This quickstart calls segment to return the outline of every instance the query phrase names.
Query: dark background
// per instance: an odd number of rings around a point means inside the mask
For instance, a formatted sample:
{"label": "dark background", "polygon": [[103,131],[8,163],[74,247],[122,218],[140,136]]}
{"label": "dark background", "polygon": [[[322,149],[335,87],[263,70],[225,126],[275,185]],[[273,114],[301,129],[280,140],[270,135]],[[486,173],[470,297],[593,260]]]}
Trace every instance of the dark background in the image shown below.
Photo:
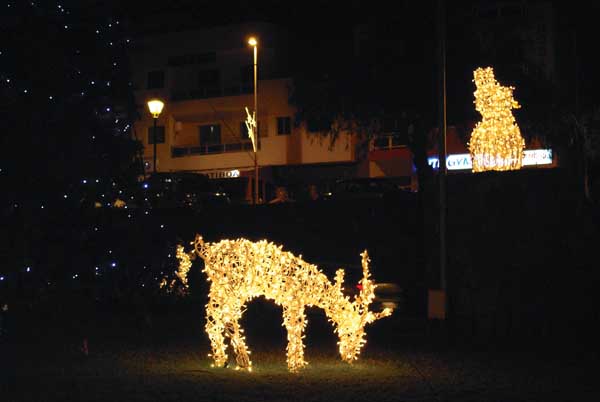
{"label": "dark background", "polygon": [[[0,299],[9,301],[16,315],[59,305],[66,321],[81,317],[79,307],[121,309],[123,305],[172,303],[175,297],[159,293],[157,283],[175,269],[174,246],[191,240],[197,231],[210,240],[241,236],[274,241],[313,262],[357,264],[360,252],[366,247],[373,256],[375,278],[398,282],[406,292],[406,302],[399,314],[426,318],[426,290],[438,286],[437,182],[434,175],[414,203],[360,200],[351,202],[266,206],[204,207],[199,210],[92,208],[90,194],[114,194],[118,189],[136,198],[140,193],[135,158],[140,149],[127,130],[139,113],[132,101],[127,64],[128,43],[140,35],[167,30],[199,28],[244,21],[265,20],[286,25],[296,37],[288,59],[291,74],[300,80],[324,82],[355,102],[357,110],[371,111],[382,106],[421,115],[422,134],[437,126],[436,14],[434,2],[351,2],[347,3],[227,2],[82,2],[64,2],[68,15],[54,5],[15,3],[2,14],[2,96],[1,195],[2,207]],[[470,34],[475,28],[462,21],[460,10],[472,4],[451,2],[448,6],[448,123],[461,124],[473,119],[471,74],[475,65],[494,63],[500,82],[517,85],[516,96],[527,107],[516,114],[525,136],[541,135],[562,154],[560,169],[450,176],[448,186],[448,239],[450,319],[454,331],[501,342],[515,338],[592,339],[599,315],[593,308],[597,273],[597,203],[583,196],[580,141],[556,116],[581,116],[597,107],[597,64],[594,29],[597,4],[556,1],[559,77],[556,84],[523,79],[505,61],[505,53],[476,48]],[[365,62],[350,70],[351,23],[366,21],[396,27]],[[374,69],[380,72],[359,85],[355,79]],[[591,181],[597,176],[597,160],[592,158]],[[193,296],[198,302],[206,296],[201,287]]]}

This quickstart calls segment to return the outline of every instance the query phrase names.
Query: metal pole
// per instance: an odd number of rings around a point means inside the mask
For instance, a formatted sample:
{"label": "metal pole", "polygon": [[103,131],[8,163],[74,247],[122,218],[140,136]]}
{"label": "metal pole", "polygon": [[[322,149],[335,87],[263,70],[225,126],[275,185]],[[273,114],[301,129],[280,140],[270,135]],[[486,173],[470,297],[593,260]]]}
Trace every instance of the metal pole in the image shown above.
{"label": "metal pole", "polygon": [[254,201],[255,205],[259,203],[259,188],[258,190],[259,182],[259,177],[257,153],[259,142],[259,127],[258,122],[257,99],[257,47],[255,44],[254,49],[254,110],[256,122],[256,134],[255,132],[256,149],[254,153],[255,186]]}
{"label": "metal pole", "polygon": [[157,117],[154,118],[153,139],[153,172],[155,175],[157,171],[156,166],[157,146]]}
{"label": "metal pole", "polygon": [[439,210],[440,252],[440,287],[445,296],[445,314],[447,311],[448,298],[447,291],[446,266],[447,260],[446,233],[447,198],[446,189],[447,172],[446,161],[446,142],[447,128],[446,123],[447,119],[446,112],[446,27],[445,4],[445,0],[438,0],[438,17],[440,52],[440,95],[441,93],[439,108],[439,153],[438,157],[439,161],[439,178],[440,206]]}

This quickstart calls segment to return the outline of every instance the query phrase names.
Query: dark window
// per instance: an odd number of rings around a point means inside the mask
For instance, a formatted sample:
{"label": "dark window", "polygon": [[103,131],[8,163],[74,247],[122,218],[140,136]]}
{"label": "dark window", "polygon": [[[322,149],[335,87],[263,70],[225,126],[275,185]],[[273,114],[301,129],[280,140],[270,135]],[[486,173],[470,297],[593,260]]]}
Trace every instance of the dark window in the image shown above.
{"label": "dark window", "polygon": [[522,10],[521,6],[517,4],[518,5],[510,5],[504,6],[501,10],[502,16],[505,17],[517,17],[522,15]]}
{"label": "dark window", "polygon": [[[156,126],[156,144],[165,143],[165,131],[164,126]],[[154,144],[153,137],[154,139],[154,128],[153,126],[148,128],[148,144]]]}
{"label": "dark window", "polygon": [[291,133],[291,118],[289,117],[278,117],[277,120],[277,134],[280,135],[286,135]]}
{"label": "dark window", "polygon": [[194,64],[212,63],[216,61],[216,52],[208,52],[210,53],[194,54],[172,56],[168,58],[168,66],[178,66]]}
{"label": "dark window", "polygon": [[330,128],[330,123],[326,118],[320,117],[316,117],[318,118],[309,118],[307,121],[307,128],[309,132],[321,132],[328,131]]}
{"label": "dark window", "polygon": [[203,70],[199,72],[198,77],[198,84],[200,87],[203,86],[218,85],[219,83],[219,70],[213,69],[209,70]]}
{"label": "dark window", "polygon": [[241,89],[242,93],[249,93],[253,92],[254,88],[254,74],[253,65],[246,65],[241,68],[240,71]]}
{"label": "dark window", "polygon": [[162,70],[159,70],[155,71],[148,72],[147,89],[157,89],[164,88],[165,78],[165,72]]}
{"label": "dark window", "polygon": [[198,96],[220,96],[220,77],[219,70],[213,69],[209,70],[203,70],[198,73],[198,88],[199,92]]}
{"label": "dark window", "polygon": [[[250,140],[250,138],[248,135],[248,131],[245,120],[244,121],[240,123],[240,130],[241,138],[244,140]],[[257,127],[258,134],[259,138],[261,136],[260,131],[260,122],[258,122]]]}
{"label": "dark window", "polygon": [[397,127],[397,121],[393,118],[384,118],[382,121],[382,130],[385,132],[389,132],[394,131]]}
{"label": "dark window", "polygon": [[199,126],[199,130],[200,144],[202,146],[214,145],[221,144],[221,138],[220,125],[205,125]]}
{"label": "dark window", "polygon": [[241,137],[244,141],[245,140],[249,139],[247,126],[245,121],[242,121],[240,124],[240,131]]}

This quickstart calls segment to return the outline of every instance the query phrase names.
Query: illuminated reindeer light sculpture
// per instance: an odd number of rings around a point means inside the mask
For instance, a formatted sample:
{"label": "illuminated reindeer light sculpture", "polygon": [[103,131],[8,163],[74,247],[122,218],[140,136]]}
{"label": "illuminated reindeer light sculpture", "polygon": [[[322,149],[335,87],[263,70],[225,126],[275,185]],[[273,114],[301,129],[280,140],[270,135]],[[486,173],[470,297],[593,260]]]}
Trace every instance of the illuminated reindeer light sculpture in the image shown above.
{"label": "illuminated reindeer light sculpture", "polygon": [[211,284],[207,308],[207,322],[205,327],[211,341],[212,355],[216,366],[223,367],[227,361],[225,337],[229,338],[239,368],[251,371],[251,363],[242,328],[239,323],[246,305],[251,299],[261,296],[272,300],[283,307],[283,319],[287,332],[287,364],[290,371],[294,372],[305,366],[303,336],[306,325],[305,307],[316,306],[323,309],[334,326],[339,339],[338,345],[341,358],[350,363],[357,358],[362,347],[366,343],[364,328],[366,324],[391,314],[392,310],[387,308],[377,314],[367,310],[374,297],[374,284],[369,278],[369,258],[366,251],[361,254],[362,258],[363,277],[360,282],[362,289],[352,302],[342,291],[344,270],[340,269],[336,272],[335,282],[331,283],[317,267],[288,252],[282,251],[282,247],[266,241],[252,242],[245,239],[225,240],[215,243],[205,243],[198,234],[193,242],[194,248],[188,255],[180,245],[177,252],[180,264],[178,275],[187,287],[185,277],[191,265],[191,259],[197,255],[204,260],[206,273]]}

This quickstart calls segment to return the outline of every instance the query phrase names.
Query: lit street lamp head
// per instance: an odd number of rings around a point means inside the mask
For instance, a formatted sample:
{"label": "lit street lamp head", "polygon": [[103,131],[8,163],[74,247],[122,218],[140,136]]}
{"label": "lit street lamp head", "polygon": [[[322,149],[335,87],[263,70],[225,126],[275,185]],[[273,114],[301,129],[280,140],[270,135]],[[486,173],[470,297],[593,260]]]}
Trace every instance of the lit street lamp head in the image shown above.
{"label": "lit street lamp head", "polygon": [[248,44],[252,46],[257,46],[258,43],[256,38],[254,37],[250,37],[248,41]]}
{"label": "lit street lamp head", "polygon": [[147,103],[149,110],[152,115],[154,120],[153,135],[152,141],[153,145],[153,173],[156,174],[157,172],[157,120],[164,107],[164,103],[158,99],[150,99]]}
{"label": "lit street lamp head", "polygon": [[153,99],[147,102],[149,110],[153,117],[154,118],[158,118],[164,106],[164,103],[160,100],[157,99]]}

